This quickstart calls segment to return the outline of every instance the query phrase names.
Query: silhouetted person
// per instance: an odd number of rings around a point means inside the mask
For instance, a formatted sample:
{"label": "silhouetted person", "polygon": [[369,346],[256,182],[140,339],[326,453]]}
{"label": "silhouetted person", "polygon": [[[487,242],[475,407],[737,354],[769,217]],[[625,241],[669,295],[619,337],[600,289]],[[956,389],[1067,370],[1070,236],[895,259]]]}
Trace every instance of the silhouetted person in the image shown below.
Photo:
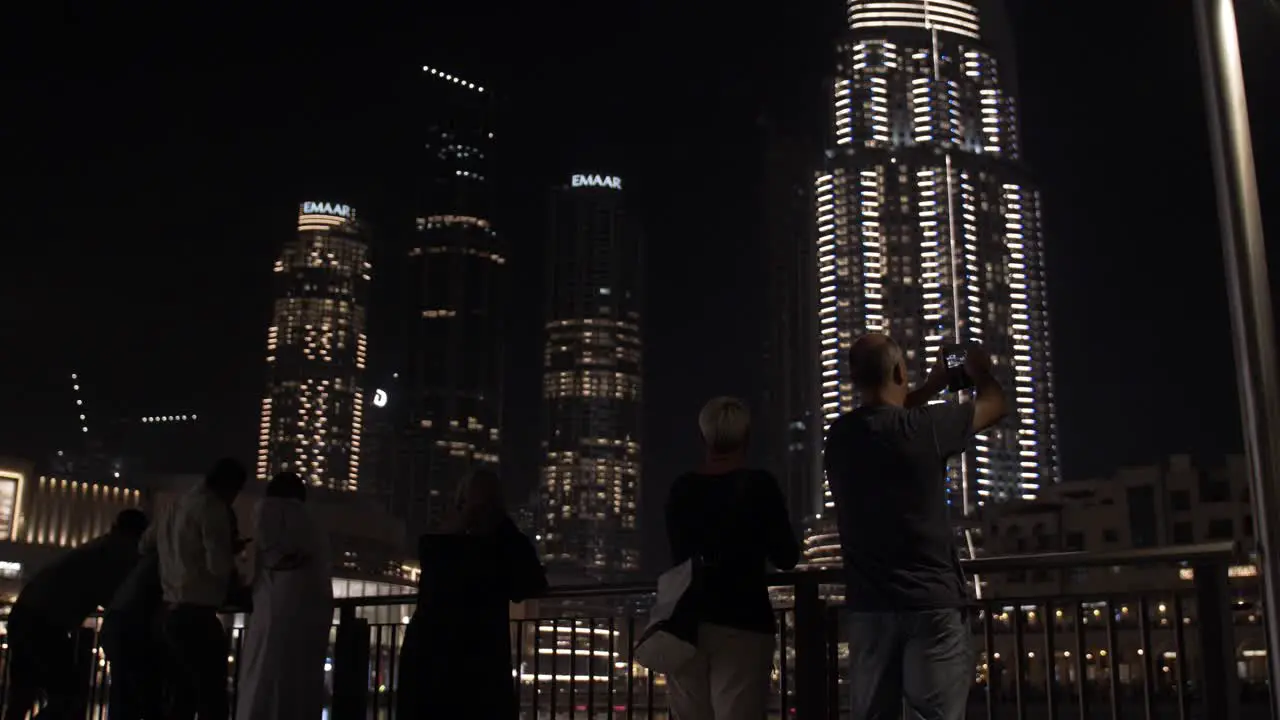
{"label": "silhouetted person", "polygon": [[236,720],[315,720],[321,717],[325,696],[324,666],[333,616],[331,568],[327,538],[305,507],[306,487],[300,475],[286,472],[273,476],[257,509],[252,611],[249,617],[240,656]]}
{"label": "silhouetted person", "polygon": [[532,543],[517,528],[505,511],[499,477],[488,471],[476,471],[459,489],[456,512],[442,535],[424,535],[420,541],[421,574],[419,599],[404,638],[397,692],[397,718],[456,718],[515,719],[518,715],[518,703],[512,679],[509,604],[543,593],[547,585],[545,573]]}
{"label": "silhouetted person", "polygon": [[219,460],[202,483],[181,497],[158,524],[156,537],[165,610],[163,634],[173,662],[173,715],[185,719],[195,714],[202,720],[225,720],[229,713],[227,692],[229,643],[227,634],[218,616],[218,610],[225,604],[236,577],[235,562],[237,540],[229,508],[248,478],[245,468],[234,459]]}
{"label": "silhouetted person", "polygon": [[147,542],[140,559],[106,608],[100,635],[100,644],[110,664],[109,720],[150,720],[164,717],[163,697],[166,648],[162,640],[160,624],[163,599],[159,571],[159,561],[154,542]]}
{"label": "silhouetted person", "polygon": [[840,417],[829,429],[823,458],[835,502],[846,578],[851,720],[897,720],[905,700],[916,717],[931,720],[963,720],[974,671],[970,633],[963,610],[967,600],[947,502],[946,461],[966,449],[974,435],[996,423],[1006,413],[1006,402],[986,351],[976,344],[968,349],[965,370],[976,385],[974,402],[927,403],[947,388],[946,362],[940,355],[923,386],[911,392],[903,350],[887,336],[871,333],[854,342],[850,357],[853,381],[861,396],[862,406]]}
{"label": "silhouetted person", "polygon": [[744,467],[750,428],[750,414],[743,401],[725,396],[706,403],[698,418],[707,453],[701,469],[678,477],[670,491],[666,508],[666,523],[673,564],[700,557],[703,568],[700,585],[697,589],[697,651],[689,664],[668,676],[672,710],[676,720],[758,720],[765,717],[777,628],[766,584],[766,564],[786,571],[795,567],[801,552],[788,515],[785,500],[774,477],[766,471]]}
{"label": "silhouetted person", "polygon": [[71,550],[41,570],[23,588],[8,618],[9,668],[10,688],[5,720],[21,720],[43,694],[48,702],[40,716],[54,719],[67,716],[82,691],[77,681],[73,632],[98,608],[107,605],[138,559],[137,543],[147,527],[147,518],[142,512],[130,509],[120,513],[108,533]]}

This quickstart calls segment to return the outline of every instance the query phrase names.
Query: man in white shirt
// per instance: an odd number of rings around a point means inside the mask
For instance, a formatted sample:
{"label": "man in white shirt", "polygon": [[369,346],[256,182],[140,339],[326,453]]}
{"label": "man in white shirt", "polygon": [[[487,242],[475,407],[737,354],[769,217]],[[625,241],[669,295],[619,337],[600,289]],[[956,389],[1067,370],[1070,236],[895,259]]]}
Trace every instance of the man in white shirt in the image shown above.
{"label": "man in white shirt", "polygon": [[231,504],[246,483],[247,473],[243,465],[231,458],[218,461],[202,483],[180,498],[144,541],[152,540],[156,543],[160,564],[160,577],[166,608],[164,634],[175,662],[174,710],[177,717],[198,716],[200,720],[225,720],[229,713],[226,686],[228,674],[228,636],[217,615],[218,610],[225,604],[235,576],[235,558],[238,542],[232,520]]}

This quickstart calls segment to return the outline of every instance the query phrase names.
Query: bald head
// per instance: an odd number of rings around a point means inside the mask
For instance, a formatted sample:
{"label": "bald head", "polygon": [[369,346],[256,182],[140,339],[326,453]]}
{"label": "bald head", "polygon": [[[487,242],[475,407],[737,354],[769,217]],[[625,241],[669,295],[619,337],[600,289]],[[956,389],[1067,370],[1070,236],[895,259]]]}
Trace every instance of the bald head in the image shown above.
{"label": "bald head", "polygon": [[905,371],[901,378],[896,378],[895,373],[903,363],[904,357],[901,349],[896,342],[886,335],[874,333],[861,336],[853,345],[850,354],[852,377],[856,386],[862,390],[876,390],[892,384],[906,383]]}

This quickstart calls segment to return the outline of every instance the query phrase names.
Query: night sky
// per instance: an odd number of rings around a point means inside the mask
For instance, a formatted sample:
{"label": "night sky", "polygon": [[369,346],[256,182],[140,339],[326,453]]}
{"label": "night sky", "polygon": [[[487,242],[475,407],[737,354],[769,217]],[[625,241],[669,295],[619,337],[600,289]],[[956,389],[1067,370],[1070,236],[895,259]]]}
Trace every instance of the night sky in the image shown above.
{"label": "night sky", "polygon": [[[406,201],[424,108],[419,67],[436,65],[495,90],[502,101],[499,228],[512,244],[513,291],[506,430],[508,474],[524,483],[536,462],[541,263],[548,186],[575,170],[620,174],[648,237],[646,504],[651,522],[673,475],[697,460],[695,413],[706,397],[727,393],[750,395],[764,380],[755,368],[765,319],[737,311],[764,287],[752,193],[760,171],[759,118],[819,149],[828,123],[824,88],[843,11],[841,0],[787,2],[500,3],[477,1],[378,16],[354,3],[340,12],[317,6],[198,13],[186,5],[141,13],[115,6],[52,11],[24,26],[10,69],[3,129],[7,177],[0,373],[0,453],[35,458],[80,441],[67,384],[73,369],[84,376],[90,414],[195,410],[210,420],[200,450],[253,457],[272,261],[302,199],[337,199],[359,208],[380,251],[412,220]],[[1009,0],[1017,48],[1025,156],[1045,192],[1053,340],[1066,475],[1077,479],[1180,452],[1214,455],[1241,447],[1215,209],[1189,1],[1152,0],[1052,2]],[[1260,0],[1238,0],[1262,193],[1275,257],[1280,257],[1280,84],[1263,74],[1280,66],[1280,13]]]}

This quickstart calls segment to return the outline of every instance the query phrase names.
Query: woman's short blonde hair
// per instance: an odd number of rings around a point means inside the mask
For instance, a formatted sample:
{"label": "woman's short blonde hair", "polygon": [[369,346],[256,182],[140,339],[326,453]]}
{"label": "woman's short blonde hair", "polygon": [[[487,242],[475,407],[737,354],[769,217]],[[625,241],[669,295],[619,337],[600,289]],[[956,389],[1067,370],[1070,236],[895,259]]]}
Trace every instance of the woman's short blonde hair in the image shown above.
{"label": "woman's short blonde hair", "polygon": [[746,445],[750,428],[750,412],[745,402],[739,398],[723,396],[708,401],[701,411],[698,420],[701,433],[705,443],[712,450],[718,452],[726,452],[740,449]]}

